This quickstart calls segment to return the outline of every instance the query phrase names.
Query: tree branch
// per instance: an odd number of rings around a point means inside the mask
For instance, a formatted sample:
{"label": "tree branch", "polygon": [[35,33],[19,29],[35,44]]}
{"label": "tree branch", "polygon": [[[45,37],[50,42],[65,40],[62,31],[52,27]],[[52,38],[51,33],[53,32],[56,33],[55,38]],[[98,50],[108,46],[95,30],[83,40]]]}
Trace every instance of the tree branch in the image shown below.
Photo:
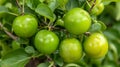
{"label": "tree branch", "polygon": [[15,40],[17,40],[18,37],[14,36],[13,34],[8,31],[7,30],[0,21],[0,26],[8,36]]}
{"label": "tree branch", "polygon": [[20,5],[18,0],[16,0],[16,2],[17,6],[21,9],[20,10],[22,9],[21,5]]}

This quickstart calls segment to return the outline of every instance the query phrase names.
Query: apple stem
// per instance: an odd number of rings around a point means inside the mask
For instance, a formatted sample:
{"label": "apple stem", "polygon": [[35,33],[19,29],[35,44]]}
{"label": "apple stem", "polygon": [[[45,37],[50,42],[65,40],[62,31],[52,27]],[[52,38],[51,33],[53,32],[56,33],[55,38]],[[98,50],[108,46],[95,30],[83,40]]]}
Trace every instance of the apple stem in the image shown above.
{"label": "apple stem", "polygon": [[24,7],[25,1],[23,0],[22,11],[22,15],[24,15]]}
{"label": "apple stem", "polygon": [[21,15],[24,15],[24,0],[23,1],[23,5],[22,6],[20,5],[18,0],[16,0],[16,2],[19,9],[20,7],[21,13]]}
{"label": "apple stem", "polygon": [[95,5],[96,1],[97,0],[94,0],[94,1],[89,11],[90,13],[91,11]]}
{"label": "apple stem", "polygon": [[90,36],[90,34],[92,33],[88,32],[83,33],[88,36]]}

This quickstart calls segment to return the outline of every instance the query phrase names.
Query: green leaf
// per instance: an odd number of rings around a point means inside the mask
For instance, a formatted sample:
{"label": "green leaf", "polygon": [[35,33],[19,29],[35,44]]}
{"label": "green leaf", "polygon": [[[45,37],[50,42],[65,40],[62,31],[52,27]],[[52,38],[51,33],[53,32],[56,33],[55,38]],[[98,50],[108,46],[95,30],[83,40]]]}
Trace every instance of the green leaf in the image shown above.
{"label": "green leaf", "polygon": [[115,5],[107,5],[105,8],[105,12],[106,10],[108,14],[109,13],[115,20],[119,21],[120,19],[120,2],[116,2]]}
{"label": "green leaf", "polygon": [[55,25],[64,27],[64,21],[62,19],[58,19],[55,23]]}
{"label": "green leaf", "polygon": [[18,40],[17,40],[20,44],[24,44],[28,45],[29,43],[29,39],[22,38],[18,38]]}
{"label": "green leaf", "polygon": [[15,51],[15,49],[19,49],[20,47],[20,43],[15,40],[13,40],[12,43],[12,47]]}
{"label": "green leaf", "polygon": [[5,4],[5,8],[6,7],[10,9],[14,8],[13,7],[12,3],[9,2]]}
{"label": "green leaf", "polygon": [[28,61],[29,61],[31,57],[23,50],[25,49],[18,49],[9,53],[3,57],[2,56],[1,67],[25,67],[26,63],[28,63]]}
{"label": "green leaf", "polygon": [[[115,44],[111,43],[110,42],[110,47],[109,47],[113,57],[111,58],[109,59],[111,59],[116,62],[118,59],[118,52],[116,47]],[[112,58],[113,58],[114,59],[112,59]]]}
{"label": "green leaf", "polygon": [[4,6],[0,6],[0,18],[5,16],[7,12],[8,14],[9,10]]}
{"label": "green leaf", "polygon": [[103,0],[101,1],[105,4],[103,5],[108,5],[112,2],[120,2],[120,0]]}
{"label": "green leaf", "polygon": [[101,0],[104,2],[120,2],[120,0]]}
{"label": "green leaf", "polygon": [[63,10],[65,10],[65,7],[69,0],[58,0],[59,4],[59,7]]}
{"label": "green leaf", "polygon": [[93,23],[90,29],[88,30],[91,32],[104,31],[106,29],[106,25],[101,21],[96,21],[98,22]]}
{"label": "green leaf", "polygon": [[10,11],[7,7],[3,6],[0,6],[0,17],[3,16],[1,17],[6,16],[6,14],[14,15],[15,16],[19,16],[17,14],[10,12]]}
{"label": "green leaf", "polygon": [[80,8],[81,7],[85,6],[86,2],[86,0],[78,0],[79,4]]}
{"label": "green leaf", "polygon": [[0,40],[5,40],[9,38],[10,37],[3,32],[5,31],[0,31]]}
{"label": "green leaf", "polygon": [[100,31],[101,29],[101,24],[99,23],[96,23],[92,24],[92,25],[89,31],[92,32]]}
{"label": "green leaf", "polygon": [[104,32],[105,36],[110,40],[117,40],[115,41],[119,40],[118,32],[114,29],[110,29],[112,28],[109,29],[105,31]]}
{"label": "green leaf", "polygon": [[105,57],[100,57],[102,58],[91,58],[90,60],[91,64],[95,64],[99,67],[101,64],[104,58]]}
{"label": "green leaf", "polygon": [[115,65],[108,63],[110,64],[106,64],[102,66],[104,67],[115,67]]}
{"label": "green leaf", "polygon": [[106,29],[107,27],[106,26],[102,21],[99,21],[97,22],[101,24],[101,31],[107,30]]}
{"label": "green leaf", "polygon": [[2,48],[1,55],[3,56],[10,52],[11,50],[12,49],[8,46],[9,45],[5,43],[7,42],[0,41],[0,44]]}
{"label": "green leaf", "polygon": [[116,5],[116,20],[119,21],[120,19],[120,2],[117,2]]}
{"label": "green leaf", "polygon": [[25,49],[26,52],[30,54],[35,53],[35,51],[33,47],[31,46],[27,46]]}
{"label": "green leaf", "polygon": [[76,7],[79,7],[79,3],[78,0],[69,0],[67,4],[66,5],[66,9],[69,10]]}
{"label": "green leaf", "polygon": [[38,0],[42,3],[46,0]]}
{"label": "green leaf", "polygon": [[0,6],[0,13],[6,13],[10,11],[4,6]]}
{"label": "green leaf", "polygon": [[41,63],[36,67],[48,67],[49,66],[48,63]]}
{"label": "green leaf", "polygon": [[70,64],[68,64],[63,67],[82,67],[76,64],[72,63]]}
{"label": "green leaf", "polygon": [[35,11],[28,7],[24,7],[24,10],[25,14],[30,14],[34,16],[36,14]]}
{"label": "green leaf", "polygon": [[48,5],[50,9],[54,12],[54,11],[59,5],[58,0],[54,0],[50,1],[50,3]]}
{"label": "green leaf", "polygon": [[55,63],[61,67],[62,67],[64,63],[62,59],[59,55],[60,54],[55,53],[57,54],[54,54],[54,59]]}
{"label": "green leaf", "polygon": [[49,21],[54,21],[54,15],[52,11],[47,5],[43,4],[39,4],[35,10],[35,12],[42,16],[46,17],[47,18],[51,20]]}
{"label": "green leaf", "polygon": [[60,58],[55,59],[55,61],[60,67],[63,66],[64,62],[63,62],[62,58],[58,57]]}
{"label": "green leaf", "polygon": [[118,31],[120,35],[120,23],[118,22],[119,23],[115,23],[112,28]]}
{"label": "green leaf", "polygon": [[34,10],[40,2],[39,0],[26,0],[26,3],[28,7]]}
{"label": "green leaf", "polygon": [[1,58],[0,60],[0,67],[1,67]]}

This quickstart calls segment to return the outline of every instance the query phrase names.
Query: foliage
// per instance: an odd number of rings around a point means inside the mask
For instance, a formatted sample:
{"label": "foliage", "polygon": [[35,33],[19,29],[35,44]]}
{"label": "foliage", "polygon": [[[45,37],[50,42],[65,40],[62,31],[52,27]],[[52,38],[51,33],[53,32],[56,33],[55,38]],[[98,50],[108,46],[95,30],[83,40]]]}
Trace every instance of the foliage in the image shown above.
{"label": "foliage", "polygon": [[[87,9],[86,8],[86,4],[89,5],[89,1],[91,0],[0,0],[0,67],[28,67],[32,66],[33,67],[120,67],[120,21],[120,0],[102,0],[102,2],[104,5],[104,10],[101,14],[97,15],[94,15],[90,12],[96,4],[92,3],[91,6],[91,8]],[[25,15],[28,14],[34,16],[38,22],[38,28],[36,33],[39,31],[43,29],[50,30],[59,36],[60,42],[65,39],[68,38],[74,38],[78,39],[82,44],[86,38],[91,34],[95,32],[103,32],[107,38],[107,39],[109,43],[109,48],[108,52],[105,57],[104,57],[97,59],[90,58],[85,55],[85,52],[83,52],[83,54],[82,58],[78,61],[74,63],[65,63],[63,59],[60,57],[59,52],[59,48],[54,52],[52,54],[46,55],[43,54],[36,49],[34,45],[34,39],[36,34],[35,34],[31,37],[27,38],[23,38],[16,35],[13,31],[12,25],[14,20],[17,16]],[[79,35],[75,35],[70,33],[65,29],[64,24],[63,18],[66,13],[72,9],[77,7],[83,9],[89,13],[92,21],[92,24],[90,28],[87,32],[84,33]]]}

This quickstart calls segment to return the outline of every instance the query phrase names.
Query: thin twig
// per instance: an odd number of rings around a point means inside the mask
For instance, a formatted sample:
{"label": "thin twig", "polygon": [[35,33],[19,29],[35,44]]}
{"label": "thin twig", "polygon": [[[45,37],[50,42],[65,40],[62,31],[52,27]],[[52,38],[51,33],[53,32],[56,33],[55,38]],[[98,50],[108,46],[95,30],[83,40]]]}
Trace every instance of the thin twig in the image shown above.
{"label": "thin twig", "polygon": [[0,21],[0,26],[8,36],[15,40],[17,40],[18,37],[14,36],[13,34],[8,31],[7,30]]}
{"label": "thin twig", "polygon": [[22,11],[22,15],[24,15],[24,8],[25,0],[23,0]]}
{"label": "thin twig", "polygon": [[48,29],[50,32],[52,25],[52,23],[50,21],[48,24]]}
{"label": "thin twig", "polygon": [[19,15],[11,12],[7,12],[10,14],[16,16],[17,16]]}
{"label": "thin twig", "polygon": [[23,1],[23,6],[20,5],[18,0],[16,0],[16,5],[17,3],[18,8],[20,8],[21,14],[24,15],[24,0]]}
{"label": "thin twig", "polygon": [[51,58],[48,56],[46,56],[48,61],[51,62],[52,61],[52,66],[50,64],[50,67],[56,67],[54,64],[54,61],[51,59],[53,58]]}
{"label": "thin twig", "polygon": [[18,0],[16,0],[17,5],[20,9],[21,10],[22,9],[21,5],[20,5]]}
{"label": "thin twig", "polygon": [[90,34],[92,33],[88,32],[83,33],[88,36],[90,36]]}
{"label": "thin twig", "polygon": [[91,11],[95,5],[96,1],[97,0],[93,0],[95,1],[93,2],[91,7],[89,11],[90,13]]}

